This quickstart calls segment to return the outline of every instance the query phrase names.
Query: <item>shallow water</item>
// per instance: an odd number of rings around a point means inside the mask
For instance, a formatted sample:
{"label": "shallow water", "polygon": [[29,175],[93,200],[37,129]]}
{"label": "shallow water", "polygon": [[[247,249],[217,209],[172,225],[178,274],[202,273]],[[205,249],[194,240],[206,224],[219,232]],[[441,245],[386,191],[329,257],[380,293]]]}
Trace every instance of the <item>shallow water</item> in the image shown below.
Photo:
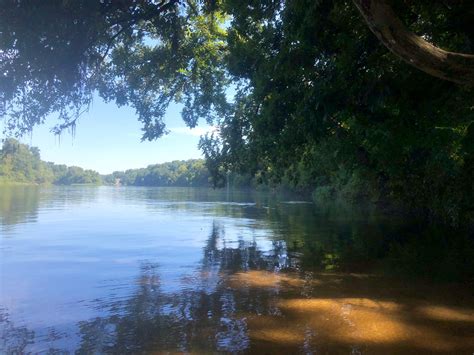
{"label": "shallow water", "polygon": [[472,290],[462,285],[404,281],[369,272],[367,266],[400,223],[362,213],[352,214],[341,211],[325,211],[291,197],[200,189],[104,187],[66,187],[60,188],[0,187],[0,353],[207,353],[211,352],[378,354],[409,353],[474,353],[474,306]]}

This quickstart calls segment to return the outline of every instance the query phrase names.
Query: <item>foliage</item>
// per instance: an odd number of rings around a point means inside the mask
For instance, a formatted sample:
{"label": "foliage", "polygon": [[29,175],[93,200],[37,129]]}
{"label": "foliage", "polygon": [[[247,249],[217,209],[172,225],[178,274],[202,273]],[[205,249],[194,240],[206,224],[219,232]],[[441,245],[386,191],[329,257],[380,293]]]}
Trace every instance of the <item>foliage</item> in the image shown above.
{"label": "foliage", "polygon": [[199,1],[188,0],[186,6],[179,0],[160,1],[119,1],[111,0],[99,1],[29,2],[6,0],[0,6],[0,99],[3,104],[0,115],[6,117],[7,130],[15,132],[19,135],[42,123],[47,115],[57,113],[59,117],[58,123],[52,130],[57,133],[68,127],[74,128],[80,113],[88,107],[96,90],[105,101],[115,101],[118,106],[129,105],[135,108],[139,119],[143,124],[143,139],[154,139],[167,132],[162,118],[170,102],[174,100],[184,105],[183,118],[190,127],[194,127],[199,117],[204,117],[211,121],[215,115],[226,110],[225,91],[228,80],[226,72],[217,64],[223,61],[225,31],[221,28],[225,20],[224,15]]}
{"label": "foliage", "polygon": [[23,144],[12,138],[4,140],[2,149],[0,151],[0,183],[46,184],[51,183],[59,185],[84,184],[101,184],[100,176],[97,172],[90,170],[85,170],[79,167],[62,165],[42,161],[40,157],[40,152],[37,147],[33,147]]}
{"label": "foliage", "polygon": [[123,185],[144,186],[169,186],[192,187],[208,187],[210,184],[210,175],[205,165],[204,159],[195,159],[184,161],[174,161],[161,164],[150,165],[146,168],[138,169],[130,169],[123,172],[117,171],[104,177],[104,182],[108,184],[114,184],[118,182]]}
{"label": "foliage", "polygon": [[[227,67],[240,83],[232,111],[222,119],[219,138],[211,142],[204,140],[202,144],[215,149],[205,157],[220,162],[227,169],[260,175],[265,182],[290,184],[298,188],[314,188],[316,198],[333,199],[342,198],[353,202],[366,201],[384,205],[388,203],[423,217],[441,219],[449,224],[459,226],[472,222],[473,181],[472,176],[472,154],[468,148],[473,141],[468,128],[474,123],[472,90],[430,77],[400,61],[377,42],[349,1],[323,1],[288,2],[266,1],[253,2],[252,6],[236,1],[225,2],[232,21],[229,27]],[[396,9],[411,28],[449,49],[469,50],[473,32],[457,22],[462,4],[449,9],[419,5]]]}

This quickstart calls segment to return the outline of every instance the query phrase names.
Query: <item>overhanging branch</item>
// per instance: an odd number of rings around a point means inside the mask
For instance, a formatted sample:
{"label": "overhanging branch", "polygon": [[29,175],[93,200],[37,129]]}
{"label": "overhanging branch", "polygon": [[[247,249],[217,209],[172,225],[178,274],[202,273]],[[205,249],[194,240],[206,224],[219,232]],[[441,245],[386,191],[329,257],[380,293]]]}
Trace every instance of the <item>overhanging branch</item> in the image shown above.
{"label": "overhanging branch", "polygon": [[370,29],[389,50],[411,65],[433,76],[456,83],[470,86],[474,85],[474,55],[446,51],[433,45],[421,37],[410,31],[406,27],[400,20],[386,0],[352,0],[365,19]]}

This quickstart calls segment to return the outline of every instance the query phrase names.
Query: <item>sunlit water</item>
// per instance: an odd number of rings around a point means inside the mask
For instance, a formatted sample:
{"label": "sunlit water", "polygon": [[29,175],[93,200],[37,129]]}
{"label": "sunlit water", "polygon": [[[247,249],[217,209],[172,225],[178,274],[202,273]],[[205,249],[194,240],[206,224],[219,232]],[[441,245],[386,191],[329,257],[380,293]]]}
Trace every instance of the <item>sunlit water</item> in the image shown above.
{"label": "sunlit water", "polygon": [[357,216],[320,210],[312,204],[282,196],[208,190],[204,189],[84,187],[59,188],[2,187],[0,193],[0,353],[12,354],[19,353],[213,353],[217,352],[365,354],[422,353],[474,353],[474,308],[471,290],[459,285],[437,285],[426,282],[404,282],[368,272],[360,258],[383,245],[394,223],[361,214]]}

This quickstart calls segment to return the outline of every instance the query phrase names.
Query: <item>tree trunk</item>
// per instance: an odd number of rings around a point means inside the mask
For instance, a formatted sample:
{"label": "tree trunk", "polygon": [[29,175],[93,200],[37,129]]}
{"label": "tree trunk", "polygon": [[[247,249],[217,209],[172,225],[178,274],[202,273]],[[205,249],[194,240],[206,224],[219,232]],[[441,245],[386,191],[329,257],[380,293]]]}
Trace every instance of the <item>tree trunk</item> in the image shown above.
{"label": "tree trunk", "polygon": [[470,86],[474,85],[474,55],[446,51],[435,46],[419,36],[408,30],[394,12],[386,0],[352,0],[364,17],[370,29],[388,49],[411,65],[433,76],[456,83]]}

